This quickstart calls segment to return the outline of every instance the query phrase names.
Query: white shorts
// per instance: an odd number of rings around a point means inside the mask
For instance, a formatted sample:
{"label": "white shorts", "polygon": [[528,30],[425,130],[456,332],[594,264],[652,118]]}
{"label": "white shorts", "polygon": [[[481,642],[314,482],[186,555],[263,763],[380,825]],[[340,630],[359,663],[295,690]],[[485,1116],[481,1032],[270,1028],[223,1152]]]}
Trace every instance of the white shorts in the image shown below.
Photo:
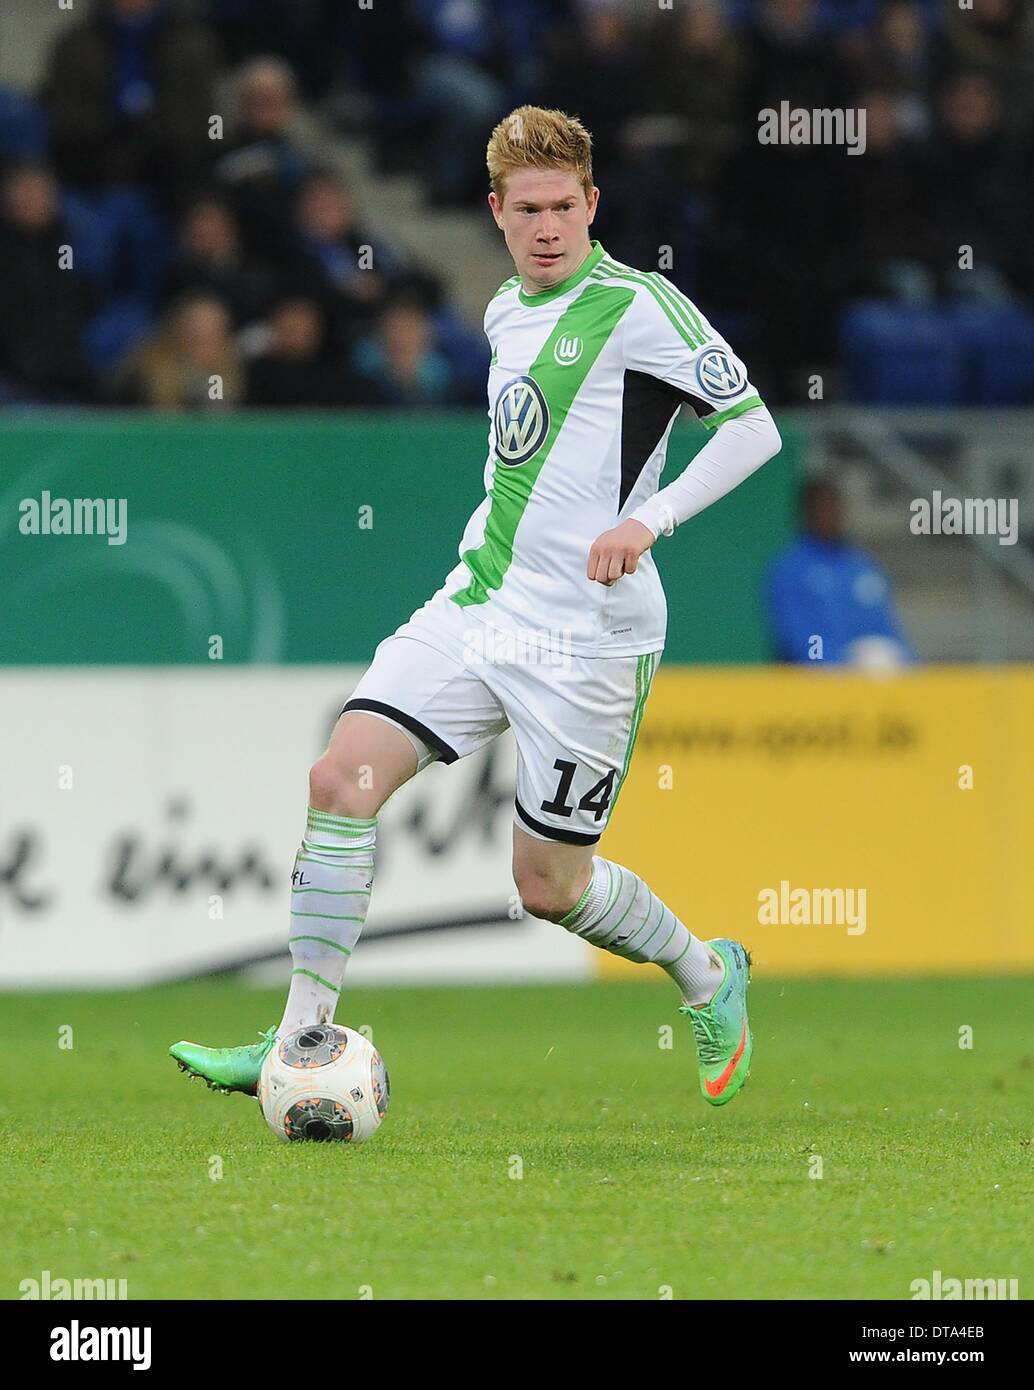
{"label": "white shorts", "polygon": [[638,656],[588,658],[538,649],[482,622],[438,593],[376,648],[373,660],[341,711],[364,711],[388,720],[408,734],[418,753],[418,769],[437,758],[449,764],[481,748],[512,727],[519,755],[514,823],[537,838],[577,844],[595,844],[606,825],[627,770],[660,651]]}

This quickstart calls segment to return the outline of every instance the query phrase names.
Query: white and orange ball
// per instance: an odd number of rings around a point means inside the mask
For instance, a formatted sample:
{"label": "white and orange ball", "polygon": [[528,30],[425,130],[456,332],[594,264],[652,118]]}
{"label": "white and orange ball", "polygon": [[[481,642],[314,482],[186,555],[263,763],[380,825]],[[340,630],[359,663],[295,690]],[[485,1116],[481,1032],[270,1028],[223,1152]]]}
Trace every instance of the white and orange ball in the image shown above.
{"label": "white and orange ball", "polygon": [[264,1117],[275,1134],[283,1140],[362,1142],[372,1137],[384,1119],[389,1101],[389,1077],[382,1058],[369,1040],[351,1028],[333,1024],[315,1024],[296,1030],[277,1041],[264,1060],[258,1084],[258,1096]]}

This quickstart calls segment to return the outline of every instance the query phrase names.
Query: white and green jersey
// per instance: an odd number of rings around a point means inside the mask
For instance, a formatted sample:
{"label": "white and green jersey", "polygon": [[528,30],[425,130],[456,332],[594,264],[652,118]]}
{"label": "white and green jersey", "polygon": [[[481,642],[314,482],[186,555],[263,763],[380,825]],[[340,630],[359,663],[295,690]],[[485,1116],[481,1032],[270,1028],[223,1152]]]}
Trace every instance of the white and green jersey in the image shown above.
{"label": "white and green jersey", "polygon": [[489,428],[484,500],[466,524],[459,559],[439,593],[477,619],[527,642],[530,634],[550,632],[553,643],[582,656],[628,656],[658,651],[664,647],[667,615],[664,592],[650,551],[641,556],[636,572],[608,587],[586,578],[590,545],[656,493],[672,425],[684,402],[711,428],[762,404],[739,359],[690,301],[660,273],[639,271],[614,261],[595,240],[589,255],[575,273],[550,290],[529,296],[517,275],[504,283],[485,311],[485,330],[493,352],[488,381]]}

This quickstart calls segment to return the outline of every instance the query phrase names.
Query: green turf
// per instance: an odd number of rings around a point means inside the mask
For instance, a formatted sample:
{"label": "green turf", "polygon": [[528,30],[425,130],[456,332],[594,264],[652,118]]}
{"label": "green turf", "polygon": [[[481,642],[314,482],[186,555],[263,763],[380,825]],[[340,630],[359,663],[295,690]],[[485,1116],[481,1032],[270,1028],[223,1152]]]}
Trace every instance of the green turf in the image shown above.
{"label": "green turf", "polygon": [[[180,1075],[164,1049],[181,1035],[216,1044],[247,1042],[279,1015],[279,997],[222,981],[123,994],[6,997],[0,1009],[6,1082],[0,1107],[5,1197],[0,1207],[0,1295],[17,1298],[20,1280],[41,1276],[127,1278],[130,1298],[357,1298],[365,1286],[378,1298],[658,1298],[667,1286],[674,1297],[907,1298],[916,1277],[1018,1278],[1021,1298],[1034,1291],[1034,1251],[1020,1233],[1034,1206],[1034,1070],[1029,979],[882,983],[758,982],[752,990],[755,1055],[752,1079],[732,1105],[712,1111],[698,1095],[691,1034],[667,982],[535,988],[384,990],[348,994],[341,1021],[371,1025],[393,1079],[389,1119],[368,1145],[280,1145],[265,1128],[255,1101],[212,1093]],[[959,1050],[959,1026],[974,1027],[974,1049]],[[62,1024],[75,1030],[72,1050],[57,1046]],[[674,1028],[674,1048],[657,1046],[664,1024]],[[808,1178],[812,1153],[823,1159],[823,1178]]]}

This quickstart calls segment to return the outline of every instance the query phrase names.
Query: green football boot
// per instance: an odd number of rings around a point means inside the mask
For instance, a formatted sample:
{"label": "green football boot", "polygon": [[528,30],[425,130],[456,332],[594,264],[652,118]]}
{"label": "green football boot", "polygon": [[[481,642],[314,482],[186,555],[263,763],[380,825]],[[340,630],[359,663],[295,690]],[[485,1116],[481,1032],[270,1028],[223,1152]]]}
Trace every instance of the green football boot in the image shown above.
{"label": "green football boot", "polygon": [[236,1091],[255,1096],[262,1063],[275,1042],[276,1030],[276,1024],[262,1036],[262,1041],[256,1044],[227,1048],[210,1048],[188,1041],[182,1041],[170,1046],[169,1052],[181,1069],[193,1077],[199,1077],[205,1081],[209,1088],[227,1093]]}
{"label": "green football boot", "polygon": [[700,1006],[682,1006],[679,1011],[689,1017],[695,1035],[701,1091],[705,1099],[714,1106],[724,1105],[734,1098],[748,1078],[752,1055],[752,1038],[748,1021],[746,1001],[751,961],[749,953],[741,943],[723,937],[705,943],[722,959],[725,966],[724,978],[709,1002]]}

